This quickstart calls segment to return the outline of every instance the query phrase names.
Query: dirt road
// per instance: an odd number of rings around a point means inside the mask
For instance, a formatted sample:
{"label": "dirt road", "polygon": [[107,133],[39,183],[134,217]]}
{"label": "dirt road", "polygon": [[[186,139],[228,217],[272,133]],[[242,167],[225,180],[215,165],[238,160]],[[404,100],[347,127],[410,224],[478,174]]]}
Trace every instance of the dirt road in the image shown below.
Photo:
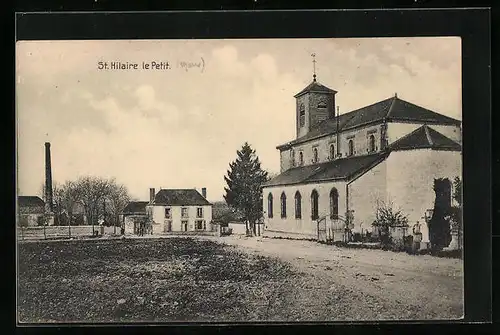
{"label": "dirt road", "polygon": [[218,242],[234,246],[247,252],[274,257],[287,261],[304,276],[300,278],[286,278],[285,281],[295,281],[295,287],[299,288],[284,300],[288,303],[300,305],[310,304],[318,307],[303,309],[314,312],[308,316],[298,313],[294,316],[297,320],[322,320],[322,316],[331,315],[331,309],[335,309],[337,317],[344,320],[388,320],[401,319],[412,320],[445,319],[460,319],[463,314],[463,269],[461,260],[435,257],[426,255],[417,256],[380,250],[352,249],[318,244],[314,242],[261,238],[250,238],[235,236],[215,238]]}

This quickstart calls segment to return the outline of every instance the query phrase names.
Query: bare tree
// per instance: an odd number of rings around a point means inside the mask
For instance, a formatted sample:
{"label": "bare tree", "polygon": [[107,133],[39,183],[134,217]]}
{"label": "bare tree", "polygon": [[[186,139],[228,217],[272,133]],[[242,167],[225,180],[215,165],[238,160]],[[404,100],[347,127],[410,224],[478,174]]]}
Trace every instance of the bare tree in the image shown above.
{"label": "bare tree", "polygon": [[79,202],[81,197],[81,190],[75,182],[71,181],[66,181],[64,185],[63,185],[61,189],[62,197],[62,201],[63,207],[66,211],[68,219],[68,224],[69,236],[71,236],[71,227],[73,216],[73,212],[75,204]]}
{"label": "bare tree", "polygon": [[117,183],[115,179],[111,179],[109,185],[109,189],[108,200],[109,204],[108,208],[110,216],[112,220],[112,223],[114,227],[114,232],[116,235],[116,226],[119,225],[119,216],[130,200],[130,196],[129,196],[127,188],[123,185]]}
{"label": "bare tree", "polygon": [[94,233],[94,227],[97,222],[99,215],[99,206],[102,206],[104,199],[109,195],[110,191],[110,182],[104,178],[93,176],[86,176],[78,179],[76,184],[79,189],[79,199],[83,202],[84,206],[84,210],[87,217],[92,226],[93,235]]}

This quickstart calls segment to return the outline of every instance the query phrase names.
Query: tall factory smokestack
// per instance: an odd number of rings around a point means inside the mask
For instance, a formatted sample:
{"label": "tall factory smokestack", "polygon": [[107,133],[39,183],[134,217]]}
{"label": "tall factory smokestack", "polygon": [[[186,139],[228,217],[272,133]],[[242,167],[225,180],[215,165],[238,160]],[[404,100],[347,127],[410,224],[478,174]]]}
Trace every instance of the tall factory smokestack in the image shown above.
{"label": "tall factory smokestack", "polygon": [[45,168],[46,166],[45,175],[45,209],[47,213],[52,213],[53,202],[52,183],[51,162],[50,143],[46,141],[45,146]]}

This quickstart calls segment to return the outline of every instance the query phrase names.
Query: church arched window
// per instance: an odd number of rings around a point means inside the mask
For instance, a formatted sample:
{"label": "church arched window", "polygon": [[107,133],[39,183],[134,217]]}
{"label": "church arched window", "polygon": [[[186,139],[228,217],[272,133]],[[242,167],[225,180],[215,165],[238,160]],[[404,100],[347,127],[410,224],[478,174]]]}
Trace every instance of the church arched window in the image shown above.
{"label": "church arched window", "polygon": [[301,195],[299,191],[297,191],[295,195],[295,217],[296,219],[300,219],[301,217]]}
{"label": "church arched window", "polygon": [[303,154],[302,150],[300,153],[299,151],[299,165],[302,166],[304,162]]}
{"label": "church arched window", "polygon": [[329,151],[329,156],[332,161],[335,157],[335,146],[334,144],[330,144]]}
{"label": "church arched window", "polygon": [[370,135],[369,140],[369,152],[375,152],[376,148],[375,141],[375,137],[374,135]]}
{"label": "church arched window", "polygon": [[318,161],[318,150],[315,146],[315,148],[313,148],[313,163],[317,163]]}
{"label": "church arched window", "polygon": [[325,101],[320,101],[318,104],[318,108],[327,108],[327,105]]}
{"label": "church arched window", "polygon": [[349,140],[348,145],[348,156],[350,156],[354,155],[354,144],[353,140]]}
{"label": "church arched window", "polygon": [[319,216],[319,209],[318,211],[319,203],[319,196],[317,191],[315,190],[313,190],[311,194],[311,217],[313,220],[317,220]]}
{"label": "church arched window", "polygon": [[273,216],[273,198],[272,193],[269,193],[268,198],[268,218],[272,218]]}
{"label": "church arched window", "polygon": [[286,218],[286,196],[284,192],[281,195],[281,218]]}
{"label": "church arched window", "polygon": [[333,219],[338,219],[338,192],[336,188],[333,188],[330,193],[330,218]]}

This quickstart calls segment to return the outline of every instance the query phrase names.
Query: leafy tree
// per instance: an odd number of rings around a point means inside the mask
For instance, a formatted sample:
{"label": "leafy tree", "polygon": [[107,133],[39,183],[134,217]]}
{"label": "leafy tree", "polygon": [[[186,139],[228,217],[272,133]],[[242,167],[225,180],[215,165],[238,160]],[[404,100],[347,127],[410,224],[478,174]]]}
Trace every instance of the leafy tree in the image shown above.
{"label": "leafy tree", "polygon": [[451,235],[449,219],[452,212],[451,207],[451,181],[447,178],[439,178],[434,180],[434,186],[433,188],[436,194],[434,208],[432,217],[429,223],[429,235],[431,244],[431,248],[435,251],[438,251],[449,245],[451,241]]}
{"label": "leafy tree", "polygon": [[224,199],[229,206],[241,214],[245,220],[246,227],[248,232],[250,227],[250,233],[256,234],[256,229],[255,224],[262,216],[262,191],[261,187],[264,182],[268,181],[268,173],[261,168],[261,164],[256,153],[246,141],[241,149],[237,151],[237,159],[229,164],[229,169],[224,179],[226,183]]}

